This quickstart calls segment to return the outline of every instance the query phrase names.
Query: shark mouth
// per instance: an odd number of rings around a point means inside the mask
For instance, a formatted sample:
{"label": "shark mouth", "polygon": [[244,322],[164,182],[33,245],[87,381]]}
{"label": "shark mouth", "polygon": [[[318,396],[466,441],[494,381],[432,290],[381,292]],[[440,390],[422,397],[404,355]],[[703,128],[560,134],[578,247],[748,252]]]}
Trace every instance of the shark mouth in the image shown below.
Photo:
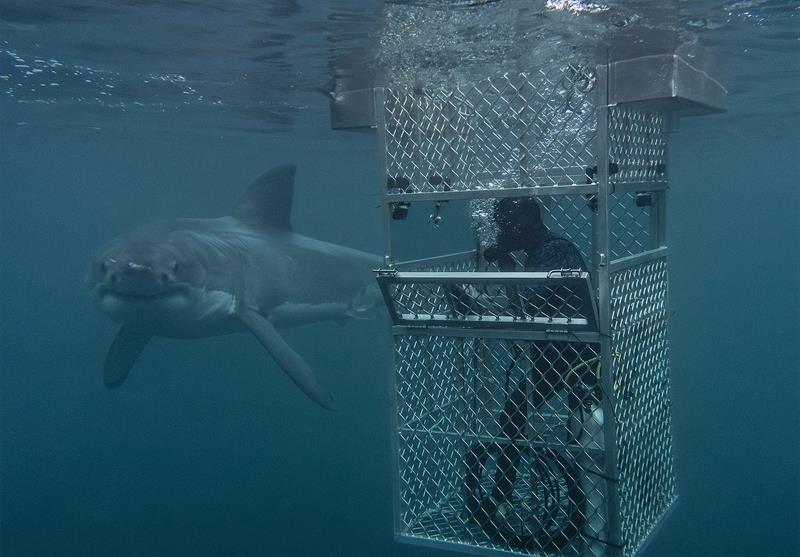
{"label": "shark mouth", "polygon": [[111,296],[125,302],[150,302],[163,300],[178,294],[185,294],[185,288],[173,288],[159,292],[147,294],[145,293],[135,293],[123,292],[102,285],[98,290],[97,295],[101,298],[105,296]]}

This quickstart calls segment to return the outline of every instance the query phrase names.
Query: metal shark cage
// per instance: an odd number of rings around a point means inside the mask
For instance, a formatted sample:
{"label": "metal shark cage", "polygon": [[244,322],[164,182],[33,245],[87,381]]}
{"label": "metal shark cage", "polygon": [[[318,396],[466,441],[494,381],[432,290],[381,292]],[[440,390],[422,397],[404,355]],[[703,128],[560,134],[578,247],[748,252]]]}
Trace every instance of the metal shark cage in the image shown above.
{"label": "metal shark cage", "polygon": [[[672,452],[669,365],[668,247],[666,237],[669,133],[676,128],[678,116],[724,111],[726,91],[718,82],[678,53],[488,77],[470,84],[444,88],[371,88],[338,92],[332,103],[333,128],[371,126],[377,130],[387,231],[386,264],[376,274],[392,320],[395,350],[393,431],[395,532],[399,541],[484,555],[635,555],[677,499]],[[391,236],[411,204],[439,204],[452,199],[478,199],[535,196],[550,230],[570,240],[581,252],[589,268],[526,272],[520,261],[515,272],[502,272],[484,262],[479,251],[395,264]]]}

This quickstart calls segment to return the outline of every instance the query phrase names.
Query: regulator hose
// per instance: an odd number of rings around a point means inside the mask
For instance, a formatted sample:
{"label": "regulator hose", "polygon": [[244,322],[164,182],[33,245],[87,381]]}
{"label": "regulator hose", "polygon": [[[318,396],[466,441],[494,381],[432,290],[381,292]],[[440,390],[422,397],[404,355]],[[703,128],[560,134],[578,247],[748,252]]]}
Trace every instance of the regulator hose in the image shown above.
{"label": "regulator hose", "polygon": [[[586,520],[585,498],[578,480],[580,468],[564,455],[550,449],[536,449],[516,443],[524,438],[524,428],[527,418],[526,384],[528,379],[524,377],[508,398],[498,419],[502,437],[509,441],[475,442],[465,456],[465,505],[469,518],[476,522],[490,538],[501,544],[515,549],[529,551],[560,552],[577,537],[583,528]],[[515,508],[514,489],[519,477],[519,466],[523,455],[527,456],[532,468],[535,468],[538,482],[531,481],[527,486],[532,492],[538,484],[543,487],[542,491],[534,494],[534,498],[543,494],[544,501],[536,513],[536,520],[528,524]],[[495,460],[495,471],[489,489],[484,488],[488,460],[493,456]],[[518,528],[514,528],[508,519],[515,517],[524,523]]]}
{"label": "regulator hose", "polygon": [[[558,553],[574,540],[585,524],[585,503],[583,493],[578,481],[578,468],[559,453],[545,449],[535,450],[510,443],[476,442],[467,453],[465,460],[467,467],[465,486],[467,490],[465,504],[470,518],[476,522],[488,536],[499,543],[519,550]],[[518,465],[523,454],[529,455],[532,463],[537,469],[544,487],[545,500],[537,515],[537,528],[529,523],[516,530],[505,517],[514,511],[513,491],[518,477]],[[491,491],[487,494],[482,485],[488,458],[493,455],[497,457]],[[561,481],[566,485],[566,498],[561,492]],[[559,521],[559,511],[563,511],[563,518]]]}

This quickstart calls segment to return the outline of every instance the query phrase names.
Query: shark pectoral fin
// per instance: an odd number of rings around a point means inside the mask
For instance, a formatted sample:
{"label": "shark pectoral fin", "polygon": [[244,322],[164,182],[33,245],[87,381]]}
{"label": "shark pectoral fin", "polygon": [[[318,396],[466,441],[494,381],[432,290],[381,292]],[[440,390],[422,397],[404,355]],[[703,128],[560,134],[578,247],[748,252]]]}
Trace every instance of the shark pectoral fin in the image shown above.
{"label": "shark pectoral fin", "polygon": [[105,360],[103,377],[106,388],[113,389],[120,386],[125,380],[128,374],[151,337],[146,334],[132,331],[126,327],[122,327],[110,347]]}
{"label": "shark pectoral fin", "polygon": [[278,333],[272,324],[264,317],[255,311],[247,309],[239,309],[239,318],[242,322],[255,336],[271,355],[278,364],[288,375],[293,382],[310,398],[329,411],[334,409],[334,401],[331,393],[319,384],[313,372],[306,362],[292,349]]}

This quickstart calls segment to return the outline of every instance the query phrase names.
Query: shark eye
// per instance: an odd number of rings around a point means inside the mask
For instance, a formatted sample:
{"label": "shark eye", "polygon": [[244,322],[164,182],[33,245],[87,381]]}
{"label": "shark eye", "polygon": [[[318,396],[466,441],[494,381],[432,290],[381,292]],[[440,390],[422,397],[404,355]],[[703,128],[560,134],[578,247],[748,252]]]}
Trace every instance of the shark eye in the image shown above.
{"label": "shark eye", "polygon": [[100,263],[100,268],[102,273],[104,274],[108,273],[109,269],[116,263],[116,259],[109,257],[103,259]]}

